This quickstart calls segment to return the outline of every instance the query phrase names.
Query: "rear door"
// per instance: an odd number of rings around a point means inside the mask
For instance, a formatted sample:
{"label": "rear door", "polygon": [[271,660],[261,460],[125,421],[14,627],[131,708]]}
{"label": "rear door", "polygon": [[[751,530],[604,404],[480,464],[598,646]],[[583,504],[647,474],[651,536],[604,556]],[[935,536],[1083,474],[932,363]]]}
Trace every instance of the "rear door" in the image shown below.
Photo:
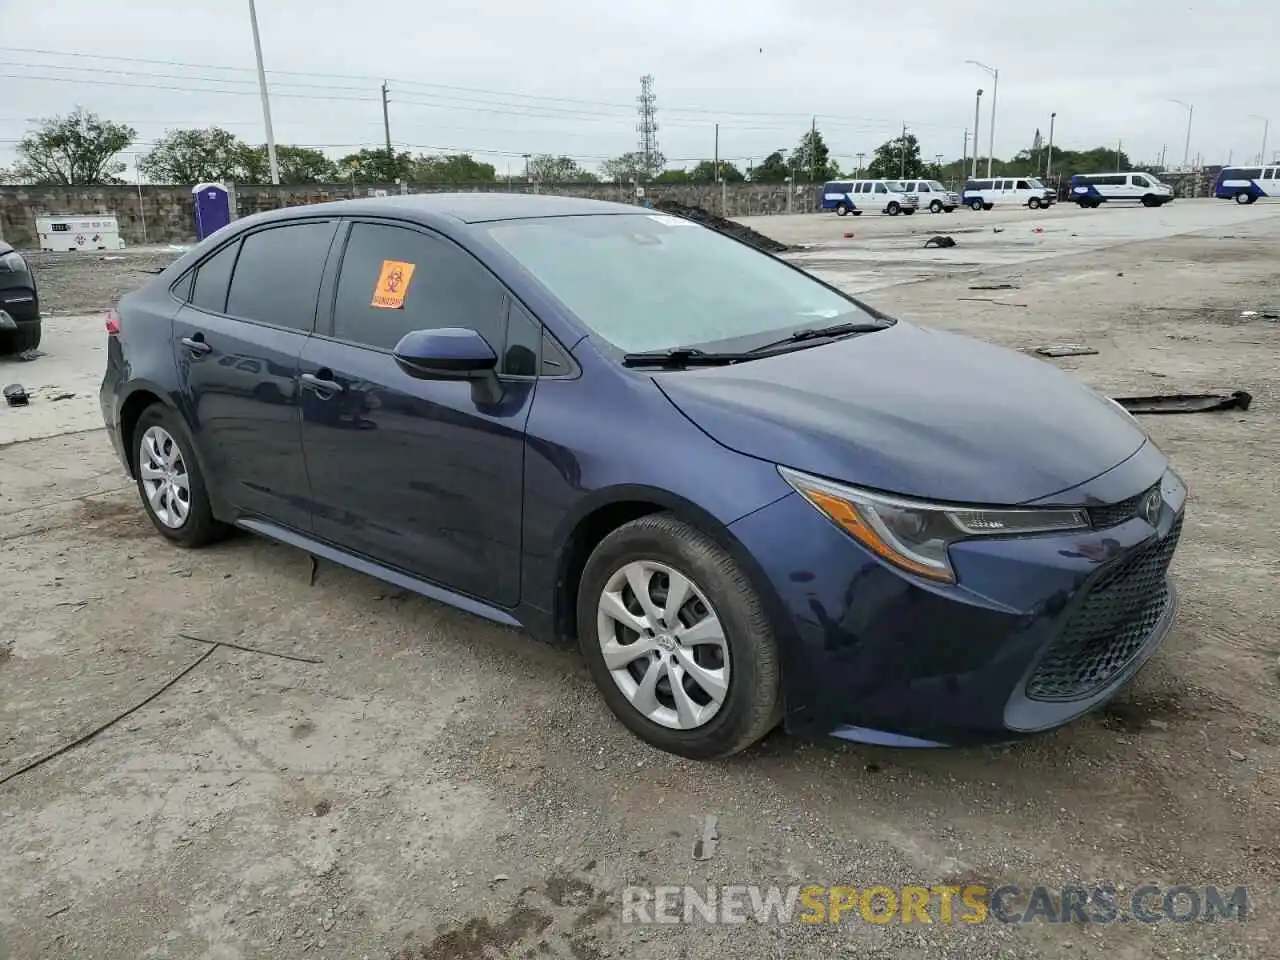
{"label": "rear door", "polygon": [[[540,328],[516,307],[512,318],[523,322],[509,338],[507,328],[510,299],[504,287],[472,255],[448,239],[421,228],[380,220],[352,221],[334,283],[331,315],[324,331],[305,344],[299,371],[335,385],[335,391],[308,387],[303,399],[303,447],[315,501],[315,535],[351,552],[490,603],[510,607],[519,600],[525,426],[534,395]],[[466,327],[481,333],[501,359],[502,398],[496,403],[478,402],[468,382],[418,380],[402,372],[391,350],[406,332],[440,327]],[[374,306],[372,299],[387,263],[399,264],[408,277],[404,300],[394,309]]]}
{"label": "rear door", "polygon": [[247,233],[220,248],[198,266],[188,300],[174,320],[174,345],[183,402],[211,479],[224,499],[241,515],[261,517],[304,532],[311,528],[311,495],[302,456],[297,368],[302,346],[314,328],[319,285],[338,222],[331,218],[292,221]]}

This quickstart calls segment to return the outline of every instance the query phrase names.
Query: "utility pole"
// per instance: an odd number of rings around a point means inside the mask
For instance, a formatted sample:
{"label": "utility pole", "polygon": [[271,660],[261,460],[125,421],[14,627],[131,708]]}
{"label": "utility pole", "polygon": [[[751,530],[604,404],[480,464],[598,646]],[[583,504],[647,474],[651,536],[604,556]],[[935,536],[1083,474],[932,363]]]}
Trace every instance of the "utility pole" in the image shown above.
{"label": "utility pole", "polygon": [[249,0],[249,9],[263,112],[270,170],[273,184],[278,185],[280,181],[278,164],[271,117],[269,99],[254,0]]}
{"label": "utility pole", "polygon": [[1258,160],[1259,165],[1267,165],[1266,156],[1266,151],[1269,132],[1269,118],[1258,115],[1248,115],[1253,119],[1262,119],[1264,122],[1264,127],[1262,141],[1262,146]]}
{"label": "utility pole", "polygon": [[978,172],[978,137],[980,125],[980,99],[983,93],[982,88],[978,88],[976,92],[975,107],[975,117],[973,138],[974,148],[971,177],[976,179]]}
{"label": "utility pole", "polygon": [[1122,140],[1118,140],[1116,159],[1116,170],[1120,172],[1121,168]]}
{"label": "utility pole", "polygon": [[860,178],[862,163],[865,153],[860,152],[856,154],[857,166],[855,173],[855,179]]}
{"label": "utility pole", "polygon": [[1046,178],[1051,176],[1053,151],[1054,125],[1056,117],[1056,112],[1051,112],[1048,144],[1048,154],[1046,166]]}
{"label": "utility pole", "polygon": [[810,153],[810,177],[811,183],[816,181],[816,164],[817,152],[816,147],[817,143],[816,124],[816,116],[811,118],[811,136],[809,145]]}
{"label": "utility pole", "polygon": [[904,121],[902,130],[901,143],[901,156],[900,179],[905,179],[905,166],[907,142],[907,131],[906,122]]}
{"label": "utility pole", "polygon": [[389,164],[393,158],[389,122],[388,99],[388,85],[385,80],[381,87],[383,118],[384,116],[384,128],[386,149]]}
{"label": "utility pole", "polygon": [[718,147],[719,133],[719,124],[715,123],[714,148],[713,175],[713,182],[717,182],[721,179],[720,174],[720,168]]}
{"label": "utility pole", "polygon": [[962,179],[965,171],[968,165],[968,152],[969,132],[967,126],[964,131],[964,138],[962,154],[962,161],[960,169],[960,175]]}
{"label": "utility pole", "polygon": [[1162,172],[1165,170],[1166,155],[1167,149],[1167,144],[1162,146],[1162,150],[1160,156],[1159,166]]}
{"label": "utility pole", "polygon": [[1191,137],[1192,121],[1194,110],[1193,104],[1188,103],[1175,99],[1168,100],[1185,108],[1187,112],[1187,120],[1186,137],[1184,149],[1184,158],[1183,169],[1187,168],[1190,161],[1190,141]]}

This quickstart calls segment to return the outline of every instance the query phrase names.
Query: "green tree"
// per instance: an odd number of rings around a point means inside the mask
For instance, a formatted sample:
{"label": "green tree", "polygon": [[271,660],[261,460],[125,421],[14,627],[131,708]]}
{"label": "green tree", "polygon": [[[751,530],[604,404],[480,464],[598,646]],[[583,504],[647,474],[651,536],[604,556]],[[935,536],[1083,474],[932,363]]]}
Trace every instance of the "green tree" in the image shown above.
{"label": "green tree", "polygon": [[132,127],[101,120],[98,115],[78,109],[65,117],[57,116],[39,121],[37,130],[24,136],[15,149],[19,159],[13,171],[20,179],[37,184],[94,185],[122,182],[118,175],[126,165],[114,158],[136,140],[136,132]]}
{"label": "green tree", "polygon": [[558,157],[542,153],[531,158],[528,164],[528,176],[536,181],[546,183],[566,183],[583,181],[585,176],[596,179],[595,175],[583,170],[574,159],[564,156]]}
{"label": "green tree", "polygon": [[358,183],[374,184],[378,183],[389,184],[401,179],[407,180],[414,165],[413,159],[408,151],[390,153],[384,148],[371,149],[366,148],[341,158],[337,163],[338,173],[342,179],[350,179]]}
{"label": "green tree", "polygon": [[660,152],[647,156],[638,152],[630,152],[611,160],[604,161],[601,166],[604,179],[614,181],[627,181],[634,180],[642,182],[657,177],[665,168],[665,159]]}
{"label": "green tree", "polygon": [[763,162],[752,169],[750,175],[751,182],[766,183],[780,183],[785,181],[787,177],[791,176],[791,168],[782,150],[776,150],[764,158]]}
{"label": "green tree", "polygon": [[815,128],[805,133],[790,158],[792,173],[797,182],[823,182],[839,175],[838,165],[831,163],[830,152],[820,131]]}
{"label": "green tree", "polygon": [[[710,160],[702,160],[689,173],[689,180],[696,183],[707,183],[716,182],[716,164]],[[742,182],[745,178],[741,171],[729,161],[720,161],[719,166],[720,178],[726,182]]]}
{"label": "green tree", "polygon": [[877,147],[867,169],[866,176],[871,179],[913,179],[928,175],[927,166],[921,158],[919,142],[914,134],[907,133],[886,142]]}
{"label": "green tree", "polygon": [[685,169],[668,169],[663,171],[653,178],[653,182],[658,183],[688,183],[691,179],[691,175],[689,171]]}
{"label": "green tree", "polygon": [[457,184],[491,182],[497,179],[496,171],[493,165],[476,161],[470,154],[454,154],[450,155],[420,155],[413,160],[410,172],[410,180],[427,183],[444,183]]}
{"label": "green tree", "polygon": [[155,147],[140,159],[139,166],[143,173],[154,182],[166,184],[194,184],[206,182],[233,181],[242,177],[243,157],[246,146],[241,140],[227,130],[215,126],[204,129],[169,130],[157,143]]}

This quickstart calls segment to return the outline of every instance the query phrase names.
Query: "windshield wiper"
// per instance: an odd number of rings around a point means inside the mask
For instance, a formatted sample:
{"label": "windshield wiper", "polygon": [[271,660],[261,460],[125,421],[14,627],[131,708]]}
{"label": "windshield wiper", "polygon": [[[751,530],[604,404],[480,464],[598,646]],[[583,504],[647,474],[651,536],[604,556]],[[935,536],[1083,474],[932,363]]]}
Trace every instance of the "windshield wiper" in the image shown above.
{"label": "windshield wiper", "polygon": [[623,364],[630,367],[647,366],[657,366],[677,368],[692,366],[714,366],[730,364],[744,359],[743,353],[711,353],[695,348],[674,348],[672,349],[626,353],[622,360]]}
{"label": "windshield wiper", "polygon": [[886,324],[845,322],[824,327],[816,327],[797,330],[784,338],[766,343],[753,348],[748,353],[757,353],[796,343],[812,340],[836,337],[858,333],[874,332],[886,328]]}

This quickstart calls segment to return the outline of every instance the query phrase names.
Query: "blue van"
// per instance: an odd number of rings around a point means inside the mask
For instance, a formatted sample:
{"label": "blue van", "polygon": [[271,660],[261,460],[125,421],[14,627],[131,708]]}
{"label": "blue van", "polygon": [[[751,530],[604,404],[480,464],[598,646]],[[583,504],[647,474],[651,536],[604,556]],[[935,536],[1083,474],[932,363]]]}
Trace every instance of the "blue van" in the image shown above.
{"label": "blue van", "polygon": [[1215,197],[1221,199],[1233,199],[1241,205],[1254,203],[1259,199],[1275,198],[1280,197],[1280,165],[1273,165],[1258,167],[1226,167],[1221,170],[1216,181],[1214,193]]}
{"label": "blue van", "polygon": [[862,211],[858,210],[852,198],[853,181],[831,181],[824,184],[822,189],[821,210],[834,210],[840,217],[851,213],[855,216],[859,216]]}

